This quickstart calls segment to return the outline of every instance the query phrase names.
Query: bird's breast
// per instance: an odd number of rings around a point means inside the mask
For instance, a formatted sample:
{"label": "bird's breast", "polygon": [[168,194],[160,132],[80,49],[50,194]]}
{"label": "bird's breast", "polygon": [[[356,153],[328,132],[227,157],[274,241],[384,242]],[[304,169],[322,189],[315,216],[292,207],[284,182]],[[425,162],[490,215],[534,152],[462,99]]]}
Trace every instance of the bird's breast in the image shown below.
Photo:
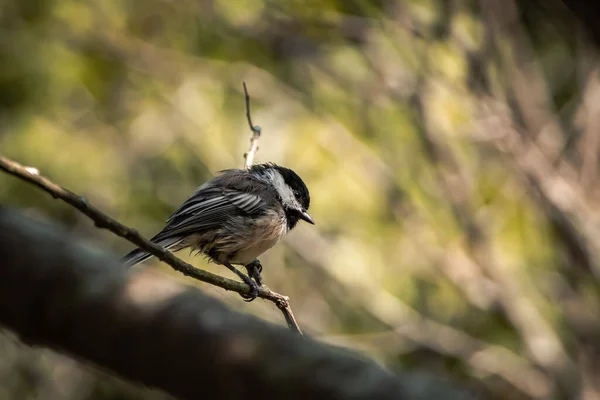
{"label": "bird's breast", "polygon": [[237,240],[235,240],[238,248],[231,252],[230,262],[238,264],[247,264],[251,262],[280,241],[285,236],[288,231],[286,218],[283,210],[270,210],[265,215],[255,219],[253,224],[236,232]]}

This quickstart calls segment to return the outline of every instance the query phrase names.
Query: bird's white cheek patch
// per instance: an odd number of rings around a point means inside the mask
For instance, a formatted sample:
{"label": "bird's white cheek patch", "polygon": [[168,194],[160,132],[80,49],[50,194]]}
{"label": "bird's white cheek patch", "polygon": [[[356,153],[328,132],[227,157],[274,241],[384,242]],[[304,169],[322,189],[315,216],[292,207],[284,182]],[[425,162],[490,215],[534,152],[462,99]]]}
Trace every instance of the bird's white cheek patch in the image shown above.
{"label": "bird's white cheek patch", "polygon": [[285,182],[281,174],[277,171],[273,171],[271,175],[272,179],[272,183],[281,198],[283,203],[291,205],[296,203],[296,200],[292,190]]}

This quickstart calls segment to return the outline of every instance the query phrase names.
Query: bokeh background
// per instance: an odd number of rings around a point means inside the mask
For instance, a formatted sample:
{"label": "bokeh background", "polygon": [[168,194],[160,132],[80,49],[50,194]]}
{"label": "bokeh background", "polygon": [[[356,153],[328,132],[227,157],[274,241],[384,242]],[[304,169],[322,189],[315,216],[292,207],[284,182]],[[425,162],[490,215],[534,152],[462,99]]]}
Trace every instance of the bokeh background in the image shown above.
{"label": "bokeh background", "polygon": [[[255,122],[264,130],[256,160],[277,162],[297,170],[312,191],[311,213],[318,225],[301,224],[287,239],[262,257],[265,282],[272,290],[288,295],[303,331],[321,340],[359,350],[393,370],[433,375],[487,399],[600,399],[600,228],[598,170],[600,98],[597,51],[581,26],[560,1],[382,0],[275,1],[271,0],[130,0],[76,1],[7,0],[0,3],[0,153],[39,170],[45,176],[83,196],[106,213],[150,237],[160,229],[168,216],[196,187],[222,169],[242,166],[251,134],[246,122],[242,81],[248,82]],[[167,399],[168,395],[130,384],[52,351],[28,348],[6,331],[0,338],[0,398],[13,399]],[[68,227],[88,241],[122,255],[133,246],[101,229],[69,206],[12,177],[0,174],[0,203]],[[244,303],[237,295],[183,277],[152,260],[145,267],[160,268],[241,310],[283,325],[279,310],[267,302]],[[234,278],[227,270],[180,252],[181,257],[199,267]]]}

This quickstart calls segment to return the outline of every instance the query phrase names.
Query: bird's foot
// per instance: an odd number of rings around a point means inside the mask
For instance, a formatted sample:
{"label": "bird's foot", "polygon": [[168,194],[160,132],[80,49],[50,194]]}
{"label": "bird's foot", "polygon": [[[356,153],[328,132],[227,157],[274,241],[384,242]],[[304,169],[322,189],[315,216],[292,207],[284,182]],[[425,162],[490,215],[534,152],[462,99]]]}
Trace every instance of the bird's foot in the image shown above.
{"label": "bird's foot", "polygon": [[224,263],[225,266],[241,278],[250,288],[250,293],[246,294],[239,294],[246,302],[251,302],[258,297],[259,290],[259,286],[248,276],[244,274],[232,265],[229,263]]}
{"label": "bird's foot", "polygon": [[249,285],[250,289],[250,293],[248,294],[240,294],[240,295],[246,302],[250,302],[257,298],[258,296],[259,291],[259,287],[256,282],[249,277],[249,276],[244,275],[240,277],[243,279],[245,283]]}
{"label": "bird's foot", "polygon": [[258,286],[262,286],[262,278],[261,273],[263,268],[259,260],[257,259],[256,259],[245,266],[246,270],[247,268],[248,276],[254,279]]}

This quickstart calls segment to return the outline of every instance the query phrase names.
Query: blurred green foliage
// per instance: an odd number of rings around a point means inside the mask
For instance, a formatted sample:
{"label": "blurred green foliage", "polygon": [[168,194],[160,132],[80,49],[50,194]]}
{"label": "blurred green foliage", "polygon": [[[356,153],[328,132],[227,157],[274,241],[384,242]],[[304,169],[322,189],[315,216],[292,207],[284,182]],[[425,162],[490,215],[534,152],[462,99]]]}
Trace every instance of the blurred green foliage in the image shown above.
{"label": "blurred green foliage", "polygon": [[[430,372],[458,382],[486,398],[562,398],[574,392],[558,376],[578,362],[577,340],[559,299],[571,261],[552,222],[507,161],[492,148],[473,139],[472,131],[482,119],[482,93],[488,92],[514,106],[514,119],[527,125],[527,112],[517,98],[514,77],[534,63],[541,71],[550,107],[562,124],[573,120],[582,94],[579,63],[590,55],[573,46],[578,43],[570,16],[555,23],[538,6],[507,2],[504,18],[497,9],[486,9],[487,2],[422,0],[388,1],[156,0],[108,0],[100,2],[23,0],[0,2],[0,153],[35,168],[47,177],[85,197],[102,210],[149,237],[159,230],[167,216],[199,185],[221,169],[241,166],[249,139],[241,81],[247,81],[252,99],[253,120],[264,129],[257,160],[278,162],[296,170],[310,187],[316,227],[301,225],[284,243],[263,256],[265,283],[274,290],[289,295],[302,328],[309,334],[365,351],[392,368]],[[60,223],[120,255],[132,245],[94,227],[82,214],[11,177],[0,174],[0,202]],[[281,324],[280,316],[270,304],[255,302],[249,305],[215,288],[191,282],[242,310]],[[599,309],[597,280],[585,280],[575,289],[593,310]],[[112,390],[87,392],[83,398],[135,398]],[[508,18],[512,28],[502,35],[485,16],[497,22]],[[195,257],[194,264],[225,275],[230,273]],[[579,154],[566,144],[563,157],[574,160]],[[10,380],[9,367],[2,375],[1,386]],[[524,60],[517,45],[530,49]],[[567,379],[582,379],[572,368]],[[77,398],[77,389],[63,398]]]}

